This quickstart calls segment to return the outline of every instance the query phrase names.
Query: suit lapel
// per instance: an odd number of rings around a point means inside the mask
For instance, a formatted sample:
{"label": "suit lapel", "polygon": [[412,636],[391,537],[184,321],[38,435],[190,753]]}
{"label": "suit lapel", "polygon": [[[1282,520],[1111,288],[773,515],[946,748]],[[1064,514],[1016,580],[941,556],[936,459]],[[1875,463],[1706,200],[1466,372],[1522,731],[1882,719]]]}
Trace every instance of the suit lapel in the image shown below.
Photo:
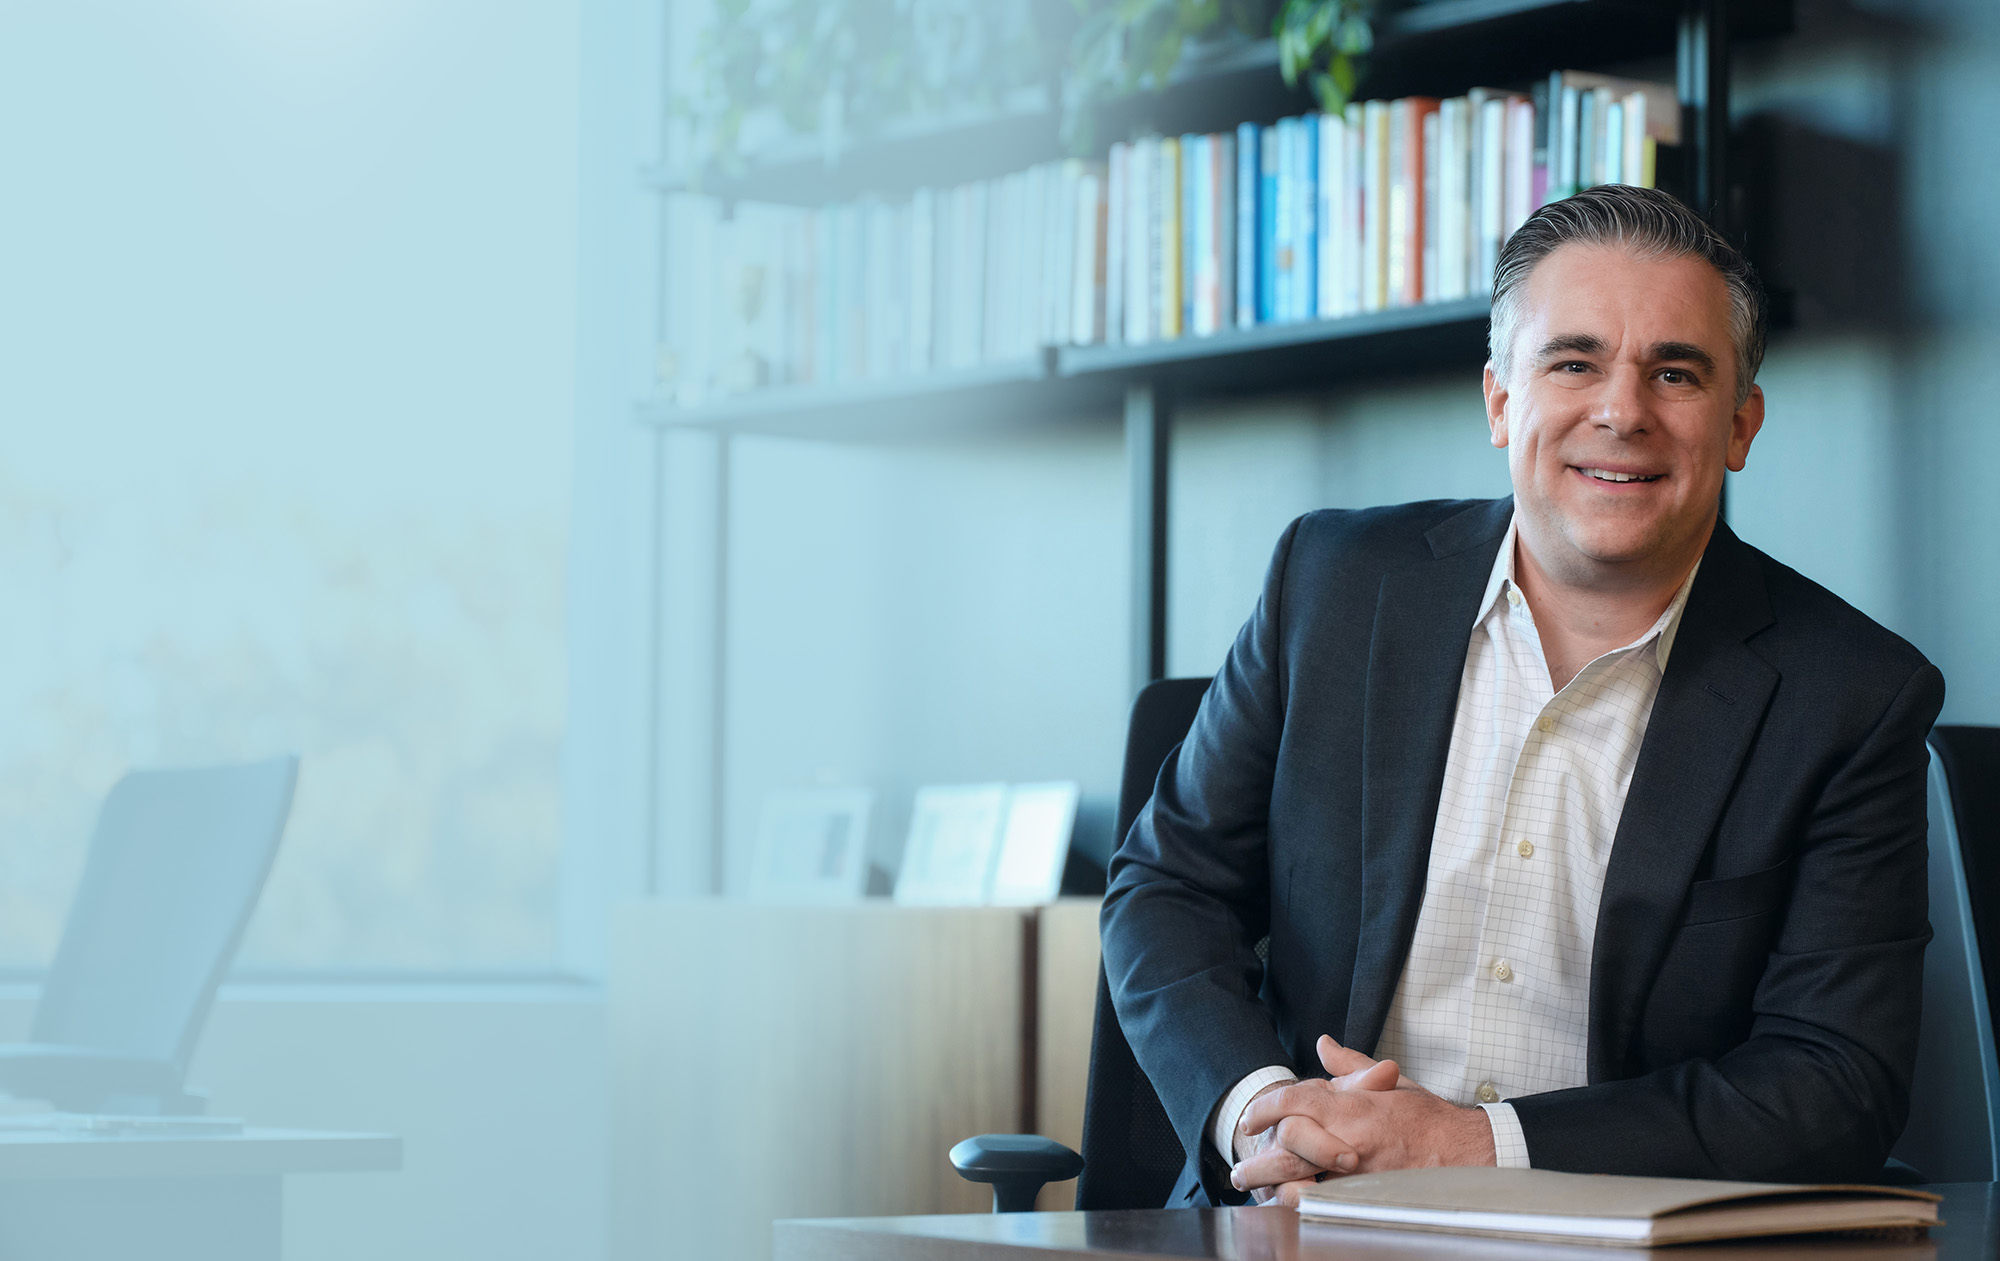
{"label": "suit lapel", "polygon": [[1380,586],[1370,648],[1364,710],[1362,797],[1362,918],[1343,1041],[1371,1053],[1380,1037],[1416,924],[1426,881],[1428,856],[1453,728],[1457,697],[1478,604],[1513,509],[1509,498],[1478,506],[1439,525],[1426,536],[1434,559],[1385,575]]}
{"label": "suit lapel", "polygon": [[1689,596],[1643,741],[1608,863],[1595,934],[1591,983],[1588,1070],[1592,1083],[1622,1076],[1647,995],[1678,922],[1684,898],[1777,684],[1776,672],[1743,642],[1772,621],[1766,587],[1753,552],[1719,522]]}

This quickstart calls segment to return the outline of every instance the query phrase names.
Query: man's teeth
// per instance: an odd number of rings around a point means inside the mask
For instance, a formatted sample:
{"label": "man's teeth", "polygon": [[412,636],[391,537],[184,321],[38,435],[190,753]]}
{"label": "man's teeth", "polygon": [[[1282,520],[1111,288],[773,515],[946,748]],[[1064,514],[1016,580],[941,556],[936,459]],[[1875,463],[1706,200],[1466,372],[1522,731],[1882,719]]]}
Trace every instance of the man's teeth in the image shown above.
{"label": "man's teeth", "polygon": [[1647,482],[1658,480],[1659,475],[1641,475],[1615,472],[1599,468],[1581,468],[1581,472],[1588,476],[1601,480],[1621,483],[1634,481]]}

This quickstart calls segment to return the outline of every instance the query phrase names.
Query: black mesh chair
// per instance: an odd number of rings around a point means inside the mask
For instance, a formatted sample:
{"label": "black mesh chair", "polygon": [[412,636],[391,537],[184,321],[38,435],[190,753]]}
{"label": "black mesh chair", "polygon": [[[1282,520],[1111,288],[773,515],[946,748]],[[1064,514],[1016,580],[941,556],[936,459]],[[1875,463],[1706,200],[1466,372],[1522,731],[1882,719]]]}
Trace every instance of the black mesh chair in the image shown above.
{"label": "black mesh chair", "polygon": [[[1035,1135],[981,1135],[954,1146],[950,1157],[963,1178],[994,1185],[995,1211],[1028,1210],[1044,1184],[1078,1177],[1076,1209],[1158,1208],[1167,1204],[1186,1156],[1154,1088],[1140,1069],[1118,1023],[1105,978],[1100,970],[1088,1079],[1081,1156],[1056,1141]],[[1209,684],[1208,678],[1160,680],[1144,687],[1134,702],[1128,730],[1115,835],[1120,844],[1152,792],[1165,757],[1185,738]]]}

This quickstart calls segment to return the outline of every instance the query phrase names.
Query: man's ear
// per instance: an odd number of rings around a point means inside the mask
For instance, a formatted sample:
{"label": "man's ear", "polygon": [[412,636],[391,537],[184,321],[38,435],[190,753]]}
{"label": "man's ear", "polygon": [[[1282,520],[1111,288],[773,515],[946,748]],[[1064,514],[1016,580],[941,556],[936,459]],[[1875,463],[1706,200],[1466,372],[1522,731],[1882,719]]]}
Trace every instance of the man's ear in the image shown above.
{"label": "man's ear", "polygon": [[1488,421],[1491,432],[1491,445],[1497,448],[1506,448],[1509,440],[1506,411],[1508,392],[1496,371],[1494,364],[1489,361],[1485,366],[1483,374],[1483,390]]}
{"label": "man's ear", "polygon": [[1744,401],[1731,418],[1731,428],[1725,466],[1732,472],[1741,472],[1746,465],[1748,452],[1764,421],[1765,401],[1761,387],[1753,384]]}

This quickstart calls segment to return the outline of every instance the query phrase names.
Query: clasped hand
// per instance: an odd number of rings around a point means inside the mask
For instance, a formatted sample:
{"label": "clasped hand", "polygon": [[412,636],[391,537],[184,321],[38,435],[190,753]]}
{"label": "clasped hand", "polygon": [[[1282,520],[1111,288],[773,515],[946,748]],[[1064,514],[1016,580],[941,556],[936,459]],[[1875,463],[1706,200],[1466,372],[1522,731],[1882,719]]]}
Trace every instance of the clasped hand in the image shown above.
{"label": "clasped hand", "polygon": [[1250,1190],[1257,1202],[1296,1206],[1299,1192],[1324,1177],[1363,1171],[1446,1165],[1494,1164],[1491,1126],[1482,1110],[1454,1105],[1404,1078],[1394,1060],[1376,1061],[1323,1035],[1315,1048],[1330,1078],[1299,1081],[1267,1088],[1253,1099],[1240,1120],[1231,1182],[1240,1190]]}

